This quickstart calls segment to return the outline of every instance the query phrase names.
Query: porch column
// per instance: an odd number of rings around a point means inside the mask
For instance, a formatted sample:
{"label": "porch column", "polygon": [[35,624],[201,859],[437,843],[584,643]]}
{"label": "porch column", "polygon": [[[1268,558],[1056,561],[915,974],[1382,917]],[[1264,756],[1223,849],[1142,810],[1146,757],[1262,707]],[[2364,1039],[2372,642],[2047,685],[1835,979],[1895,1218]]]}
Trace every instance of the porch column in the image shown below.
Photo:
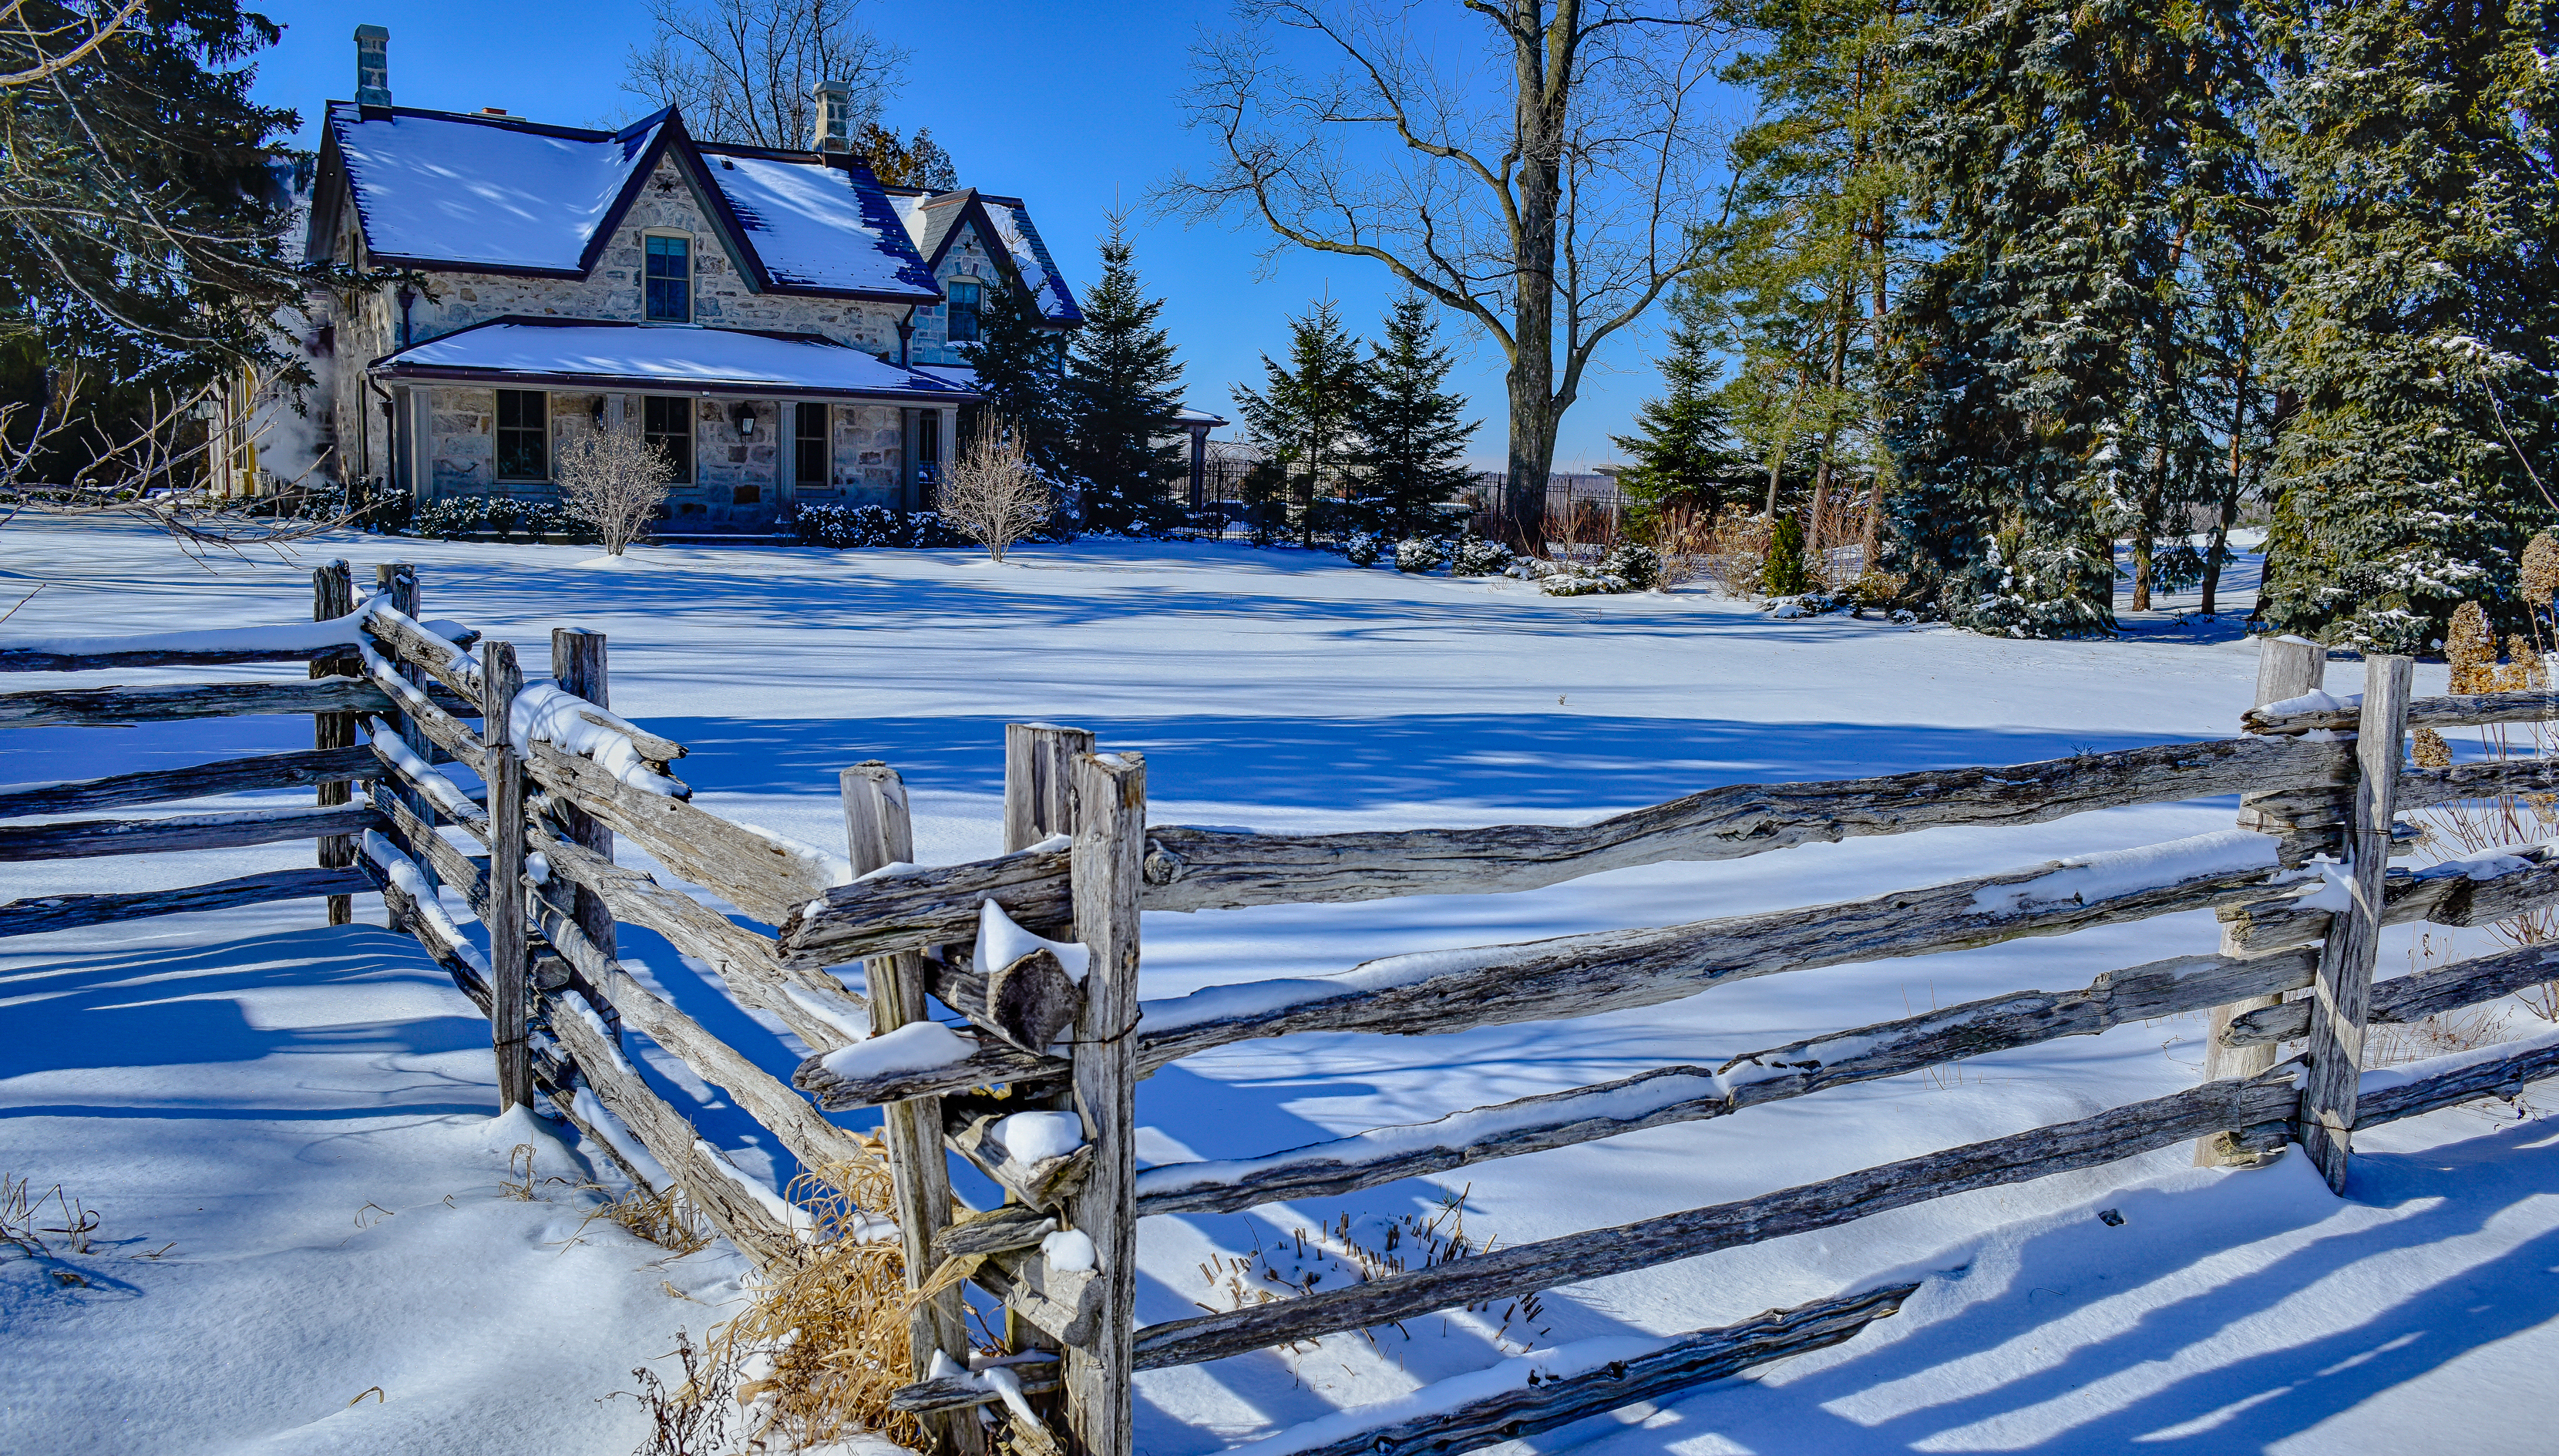
{"label": "porch column", "polygon": [[1196,512],[1204,508],[1204,449],[1209,426],[1195,423],[1188,426],[1190,443],[1189,478],[1189,502],[1191,510]]}
{"label": "porch column", "polygon": [[901,407],[900,412],[900,443],[901,459],[897,508],[902,511],[911,510],[919,496],[918,484],[919,474],[919,421],[922,411],[913,407]]}
{"label": "porch column", "polygon": [[958,453],[958,405],[943,405],[939,410],[940,417],[937,436],[936,473],[937,484]]}

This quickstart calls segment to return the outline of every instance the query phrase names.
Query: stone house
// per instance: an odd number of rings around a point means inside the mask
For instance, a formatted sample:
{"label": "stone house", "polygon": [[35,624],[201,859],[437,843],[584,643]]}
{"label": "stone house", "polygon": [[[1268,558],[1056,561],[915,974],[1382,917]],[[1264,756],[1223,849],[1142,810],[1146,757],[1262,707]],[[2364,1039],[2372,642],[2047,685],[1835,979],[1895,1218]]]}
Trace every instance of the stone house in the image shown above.
{"label": "stone house", "polygon": [[799,501],[927,508],[938,462],[974,395],[965,353],[991,290],[1026,289],[1059,332],[1082,322],[1075,300],[1019,199],[885,188],[845,145],[845,88],[821,84],[813,149],[799,152],[696,142],[673,107],[611,132],[539,124],[496,110],[460,113],[393,106],[387,85],[386,31],[360,27],[357,101],[330,101],[309,216],[306,254],[361,270],[396,270],[394,280],[333,293],[308,320],[319,387],[308,401],[336,479],[387,483],[425,502],[468,493],[551,497],[556,450],[586,430],[639,431],[677,463],[669,526],[677,531],[767,531]]}

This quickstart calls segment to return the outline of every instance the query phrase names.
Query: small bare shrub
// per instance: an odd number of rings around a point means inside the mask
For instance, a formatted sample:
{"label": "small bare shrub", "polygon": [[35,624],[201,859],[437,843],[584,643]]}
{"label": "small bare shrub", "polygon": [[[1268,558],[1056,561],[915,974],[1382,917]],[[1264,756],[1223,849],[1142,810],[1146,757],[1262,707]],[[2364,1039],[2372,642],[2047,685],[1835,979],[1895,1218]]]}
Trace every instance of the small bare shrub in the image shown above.
{"label": "small bare shrub", "polygon": [[1697,569],[1725,596],[1738,599],[1756,597],[1760,592],[1771,541],[1771,521],[1741,505],[1728,507],[1711,521],[1692,527],[1689,553]]}
{"label": "small bare shrub", "polygon": [[1000,420],[990,419],[946,467],[935,500],[940,516],[986,549],[993,561],[1001,563],[1009,546],[1038,529],[1056,509],[1053,489],[1028,462],[1019,434]]}
{"label": "small bare shrub", "polygon": [[616,557],[644,536],[668,497],[676,472],[672,459],[663,448],[650,445],[639,434],[598,431],[580,436],[557,449],[555,470],[561,496],[571,510],[594,526],[608,554]]}
{"label": "small bare shrub", "polygon": [[651,1431],[636,1456],[718,1456],[727,1449],[726,1432],[729,1393],[735,1373],[716,1353],[695,1350],[687,1333],[679,1330],[677,1350],[670,1352],[679,1360],[684,1376],[683,1383],[671,1390],[655,1373],[644,1366],[632,1370],[638,1391],[615,1391],[605,1399],[627,1397],[638,1400],[651,1418]]}
{"label": "small bare shrub", "polygon": [[[2559,797],[2532,792],[2451,801],[2428,808],[2414,816],[2423,833],[2423,849],[2441,859],[2461,858],[2496,850],[2541,844],[2559,836]],[[2512,643],[2516,662],[2499,667],[2496,642],[2478,603],[2465,603],[2455,614],[2445,647],[2453,664],[2454,692],[2497,691],[2510,681],[2519,685],[2548,681],[2546,671],[2533,645],[2517,637]],[[2511,725],[2489,725],[2479,729],[2481,747],[2491,761],[2547,759],[2551,748],[2541,724],[2526,724],[2518,731]],[[2559,910],[2544,908],[2498,921],[2487,929],[2495,940],[2515,948],[2559,943]],[[2455,755],[2442,733],[2421,727],[2412,734],[2412,754],[2420,768],[2449,768]],[[2517,999],[2537,1018],[2559,1022],[2559,983],[2549,983],[2517,994]]]}

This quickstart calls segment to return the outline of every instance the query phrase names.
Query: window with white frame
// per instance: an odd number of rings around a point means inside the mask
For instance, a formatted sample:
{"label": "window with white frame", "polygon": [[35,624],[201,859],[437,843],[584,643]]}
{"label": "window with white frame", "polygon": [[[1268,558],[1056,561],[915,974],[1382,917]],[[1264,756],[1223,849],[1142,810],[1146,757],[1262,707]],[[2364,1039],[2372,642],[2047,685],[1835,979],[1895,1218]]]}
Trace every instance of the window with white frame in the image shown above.
{"label": "window with white frame", "polygon": [[692,319],[692,242],[688,234],[651,233],[644,237],[644,318],[651,322],[690,323]]}

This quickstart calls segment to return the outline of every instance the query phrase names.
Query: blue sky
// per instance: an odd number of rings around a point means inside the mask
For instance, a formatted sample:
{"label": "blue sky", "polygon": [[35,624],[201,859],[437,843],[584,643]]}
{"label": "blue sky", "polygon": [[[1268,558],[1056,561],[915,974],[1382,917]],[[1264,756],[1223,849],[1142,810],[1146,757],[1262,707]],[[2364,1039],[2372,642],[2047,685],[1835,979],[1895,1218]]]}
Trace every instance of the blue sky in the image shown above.
{"label": "blue sky", "polygon": [[[1099,270],[1094,245],[1114,208],[1128,210],[1144,285],[1167,302],[1163,317],[1184,362],[1189,402],[1232,416],[1230,384],[1261,381],[1260,354],[1284,350],[1286,318],[1328,292],[1354,330],[1373,331],[1397,285],[1378,264],[1297,252],[1260,263],[1265,237],[1242,221],[1197,227],[1147,215],[1147,192],[1177,165],[1207,163],[1209,140],[1183,130],[1177,97],[1187,83],[1186,55],[1204,28],[1226,25],[1224,5],[1126,0],[1105,4],[942,0],[926,6],[871,3],[862,9],[863,22],[914,55],[907,84],[887,115],[902,131],[928,124],[954,155],[965,184],[1025,198],[1060,263],[1081,290]],[[323,101],[353,95],[355,26],[372,22],[390,29],[390,83],[399,104],[462,110],[494,105],[540,121],[591,126],[646,108],[621,88],[626,53],[648,35],[647,11],[635,0],[580,4],[572,0],[372,0],[357,5],[268,0],[255,6],[287,29],[281,45],[257,58],[259,99],[300,110],[311,147]],[[1620,458],[1606,437],[1626,430],[1635,407],[1655,388],[1656,332],[1639,326],[1605,344],[1564,425],[1555,468],[1570,471]],[[1499,469],[1504,448],[1501,353],[1453,316],[1441,331],[1460,351],[1458,385],[1479,425],[1471,457]]]}

